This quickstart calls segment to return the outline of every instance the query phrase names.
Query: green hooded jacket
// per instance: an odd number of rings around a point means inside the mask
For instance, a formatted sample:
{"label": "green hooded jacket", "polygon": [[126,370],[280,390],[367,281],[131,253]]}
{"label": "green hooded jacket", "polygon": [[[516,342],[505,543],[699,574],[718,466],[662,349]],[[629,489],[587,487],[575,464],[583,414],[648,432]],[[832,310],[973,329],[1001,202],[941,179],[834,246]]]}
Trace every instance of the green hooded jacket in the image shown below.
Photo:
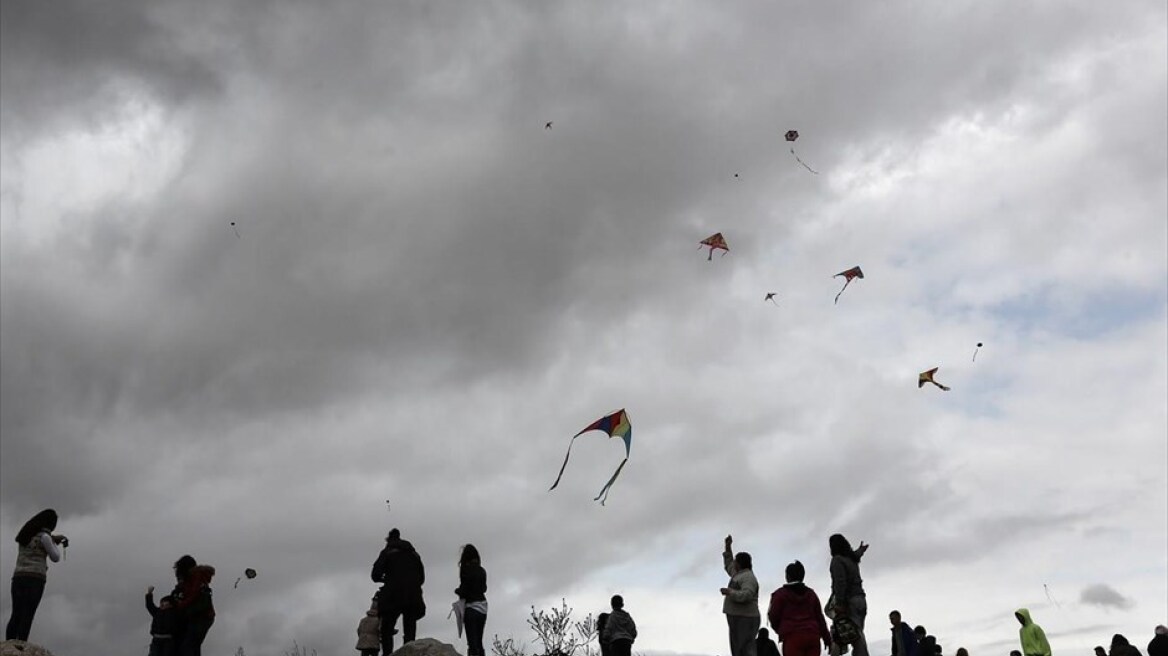
{"label": "green hooded jacket", "polygon": [[1020,608],[1015,613],[1021,620],[1022,624],[1019,633],[1022,651],[1025,656],[1051,656],[1051,649],[1044,632],[1031,618],[1029,610],[1025,608]]}

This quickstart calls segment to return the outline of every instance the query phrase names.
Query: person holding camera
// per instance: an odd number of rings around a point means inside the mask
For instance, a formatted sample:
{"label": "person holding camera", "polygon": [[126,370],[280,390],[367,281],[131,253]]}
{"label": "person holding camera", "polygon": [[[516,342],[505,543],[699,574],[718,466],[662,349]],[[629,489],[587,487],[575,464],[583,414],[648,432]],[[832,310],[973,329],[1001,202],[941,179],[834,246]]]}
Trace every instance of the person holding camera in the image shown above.
{"label": "person holding camera", "polygon": [[68,547],[68,539],[63,535],[53,534],[59,517],[54,509],[47,509],[38,513],[23,525],[15,538],[19,546],[11,585],[12,613],[6,628],[6,640],[28,640],[36,611],[42,598],[47,580],[48,559],[59,563],[62,554],[57,548],[58,544],[63,548]]}

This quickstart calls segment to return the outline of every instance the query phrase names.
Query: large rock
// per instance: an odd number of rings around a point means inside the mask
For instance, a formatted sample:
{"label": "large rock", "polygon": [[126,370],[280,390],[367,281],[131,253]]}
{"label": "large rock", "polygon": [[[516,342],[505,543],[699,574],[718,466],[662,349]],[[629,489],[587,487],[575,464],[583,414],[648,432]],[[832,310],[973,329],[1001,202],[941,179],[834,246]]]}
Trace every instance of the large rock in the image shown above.
{"label": "large rock", "polygon": [[393,656],[462,656],[451,644],[443,643],[431,638],[423,638],[407,643],[393,652]]}
{"label": "large rock", "polygon": [[52,652],[40,646],[33,643],[16,640],[6,640],[0,644],[0,656],[53,656]]}

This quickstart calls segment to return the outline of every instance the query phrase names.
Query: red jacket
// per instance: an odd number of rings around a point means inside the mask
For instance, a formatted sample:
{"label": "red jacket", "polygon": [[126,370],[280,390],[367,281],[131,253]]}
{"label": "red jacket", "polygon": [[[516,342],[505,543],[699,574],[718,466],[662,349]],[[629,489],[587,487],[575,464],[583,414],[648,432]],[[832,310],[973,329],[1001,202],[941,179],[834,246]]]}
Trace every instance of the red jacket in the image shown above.
{"label": "red jacket", "polygon": [[772,593],[767,615],[771,625],[778,635],[780,641],[785,641],[789,638],[796,635],[808,637],[816,636],[825,641],[830,641],[830,633],[822,609],[821,602],[813,590],[801,582],[787,584]]}
{"label": "red jacket", "polygon": [[192,619],[213,619],[215,614],[209,585],[215,573],[214,567],[207,565],[196,565],[180,585],[180,597],[176,605],[177,609],[185,616]]}

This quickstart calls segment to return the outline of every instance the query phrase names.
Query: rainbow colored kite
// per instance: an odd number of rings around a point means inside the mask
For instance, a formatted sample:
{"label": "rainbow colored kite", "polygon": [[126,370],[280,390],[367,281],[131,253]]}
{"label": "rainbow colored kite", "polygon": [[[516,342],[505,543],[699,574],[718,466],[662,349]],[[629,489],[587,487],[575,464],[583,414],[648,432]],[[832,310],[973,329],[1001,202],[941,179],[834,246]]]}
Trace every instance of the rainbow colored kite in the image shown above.
{"label": "rainbow colored kite", "polygon": [[571,448],[576,438],[585,433],[595,430],[603,431],[610,437],[619,437],[624,440],[626,455],[622,462],[594,500],[599,500],[604,505],[609,490],[627,462],[631,448],[631,425],[625,410],[621,409],[599,419],[582,430],[574,436],[570,442],[568,451],[558,476],[549,491],[553,490],[558,486],[569,459]]}

